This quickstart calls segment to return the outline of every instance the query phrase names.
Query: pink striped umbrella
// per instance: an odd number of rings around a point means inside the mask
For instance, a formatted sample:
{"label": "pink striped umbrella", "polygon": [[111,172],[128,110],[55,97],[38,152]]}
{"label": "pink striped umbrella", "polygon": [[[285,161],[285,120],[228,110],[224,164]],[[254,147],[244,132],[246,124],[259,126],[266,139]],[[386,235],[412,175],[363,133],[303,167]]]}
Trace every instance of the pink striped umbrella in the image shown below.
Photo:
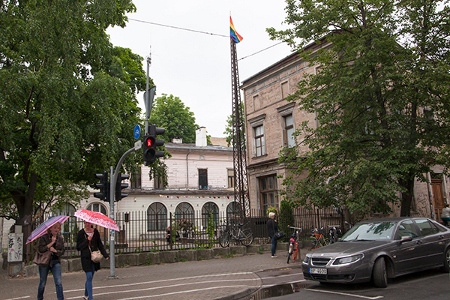
{"label": "pink striped umbrella", "polygon": [[83,220],[106,228],[111,230],[120,231],[115,221],[100,212],[96,212],[84,209],[79,209],[73,214],[77,217]]}

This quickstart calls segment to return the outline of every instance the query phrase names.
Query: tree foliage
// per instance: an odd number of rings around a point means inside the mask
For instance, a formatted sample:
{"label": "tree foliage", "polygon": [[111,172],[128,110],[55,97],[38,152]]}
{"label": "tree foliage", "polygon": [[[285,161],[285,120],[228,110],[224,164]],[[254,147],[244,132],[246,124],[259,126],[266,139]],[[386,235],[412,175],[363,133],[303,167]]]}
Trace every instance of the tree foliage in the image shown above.
{"label": "tree foliage", "polygon": [[[236,130],[237,132],[238,127],[236,127],[235,120],[236,117],[234,113],[228,116],[226,125],[225,132],[223,132],[226,136],[226,140],[228,147],[232,146],[235,139],[234,137]],[[240,124],[245,124],[245,122],[244,103],[242,101],[239,106],[239,110]],[[243,141],[244,145],[246,140],[245,137],[245,128],[243,125],[239,131],[240,136],[240,140]]]}
{"label": "tree foliage", "polygon": [[125,48],[113,48],[105,31],[108,26],[124,26],[127,19],[125,13],[134,11],[135,7],[130,0],[81,1],[39,1],[3,1],[0,8],[0,106],[0,199],[0,216],[17,219],[32,215],[47,207],[56,210],[67,203],[76,203],[87,196],[86,183],[92,184],[96,181],[94,174],[108,169],[116,163],[124,152],[133,146],[132,128],[139,122],[139,110],[134,92],[142,89],[145,78],[141,63],[142,59]]}
{"label": "tree foliage", "polygon": [[162,96],[156,98],[154,102],[149,122],[165,129],[165,133],[162,137],[166,142],[170,142],[175,138],[181,138],[184,143],[195,143],[196,131],[199,127],[196,123],[194,114],[177,96],[163,94]]}
{"label": "tree foliage", "polygon": [[[415,179],[426,181],[425,174],[438,164],[443,165],[447,171],[449,165],[450,113],[449,89],[450,69],[449,10],[448,1],[418,0],[401,1],[381,0],[344,1],[322,0],[295,1],[287,0],[285,21],[289,28],[284,30],[267,29],[272,38],[284,40],[301,53],[302,57],[312,65],[320,66],[316,75],[309,75],[299,83],[297,92],[289,98],[293,101],[297,101],[301,110],[317,114],[318,125],[304,123],[297,127],[298,142],[309,147],[309,153],[297,153],[293,150],[286,149],[281,153],[280,162],[284,162],[293,173],[285,179],[287,198],[303,205],[314,204],[323,207],[332,205],[344,208],[361,217],[370,212],[389,212],[392,204],[401,205],[401,216],[409,215],[414,194]],[[320,49],[314,52],[302,51],[308,44]]]}

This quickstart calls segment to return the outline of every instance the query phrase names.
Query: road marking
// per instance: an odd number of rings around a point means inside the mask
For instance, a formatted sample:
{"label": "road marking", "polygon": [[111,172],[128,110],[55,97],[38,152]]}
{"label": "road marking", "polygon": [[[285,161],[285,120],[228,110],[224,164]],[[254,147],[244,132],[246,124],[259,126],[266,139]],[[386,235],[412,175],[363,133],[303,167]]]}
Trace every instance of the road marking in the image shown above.
{"label": "road marking", "polygon": [[4,300],[16,300],[21,299],[32,298],[29,296],[22,296],[24,297],[10,298]]}
{"label": "road marking", "polygon": [[190,290],[181,291],[168,293],[155,295],[144,296],[140,296],[129,298],[122,298],[117,300],[126,300],[141,299],[158,297],[175,295],[176,294],[181,294],[195,292],[209,290],[217,289],[222,288],[228,288],[245,287],[249,287],[246,285],[241,285],[237,286],[233,285],[235,286],[229,286],[213,287],[205,288]]}
{"label": "road marking", "polygon": [[[245,275],[255,274],[252,272],[238,272],[236,273],[212,274],[208,274],[195,276],[183,277],[175,278],[160,280],[156,280],[143,282],[133,283],[122,284],[103,286],[96,286],[95,285],[94,290],[104,289],[108,289],[116,287],[126,287],[138,285],[157,283],[164,282],[176,281],[202,278],[206,277],[210,278],[213,277],[226,276]],[[84,287],[83,289],[68,290],[64,290],[64,293],[73,292],[77,292],[81,290],[84,291]]]}
{"label": "road marking", "polygon": [[[178,286],[184,286],[196,284],[220,283],[227,282],[240,281],[238,282],[247,281],[258,281],[258,279],[254,278],[245,279],[240,278],[236,279],[223,279],[204,281],[198,281],[185,283],[173,284],[166,285],[146,288],[130,289],[124,290],[99,293],[94,292],[95,296],[118,294],[148,291],[167,288]],[[186,292],[194,292],[211,289],[230,288],[244,287],[248,287],[248,285],[237,284],[239,285],[223,286],[216,286],[208,288],[203,288],[191,290],[187,290],[178,292],[159,294],[158,295],[162,296],[169,295]],[[150,298],[155,296],[153,295],[151,296],[142,296],[134,298],[123,298],[125,299],[129,299]],[[115,287],[127,286],[134,285],[138,285],[137,284],[132,284],[118,285],[110,286],[110,288]],[[174,280],[173,278],[168,280],[159,280],[155,282],[165,282]],[[81,290],[74,290],[64,291],[65,294],[76,291],[82,291]],[[79,299],[79,295],[75,297],[66,297],[66,299]],[[205,276],[194,276],[195,278],[199,277],[204,278]],[[192,277],[185,277],[188,278],[194,278]],[[105,287],[99,287],[99,289]],[[93,288],[95,290],[98,288]],[[156,281],[152,281],[152,283]],[[207,276],[211,275],[206,275]]]}
{"label": "road marking", "polygon": [[275,286],[282,284],[297,284],[301,282],[305,282],[306,281],[304,278],[303,280],[299,280],[291,281],[283,283],[279,283],[264,285],[261,286],[261,288],[265,288]]}
{"label": "road marking", "polygon": [[357,298],[370,299],[381,299],[385,297],[383,296],[376,296],[372,297],[368,296],[358,295],[346,293],[330,291],[320,290],[310,289],[306,289],[304,290],[315,292],[327,293],[331,294],[335,294],[344,296],[348,296]]}

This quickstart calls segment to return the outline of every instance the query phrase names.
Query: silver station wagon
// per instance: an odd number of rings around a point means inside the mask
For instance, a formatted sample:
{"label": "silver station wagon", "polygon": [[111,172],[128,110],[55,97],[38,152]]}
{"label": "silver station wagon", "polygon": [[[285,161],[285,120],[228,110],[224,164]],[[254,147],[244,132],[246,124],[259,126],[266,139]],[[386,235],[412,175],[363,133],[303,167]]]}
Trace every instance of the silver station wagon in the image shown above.
{"label": "silver station wagon", "polygon": [[450,229],[428,218],[385,218],[368,220],[359,223],[352,227],[338,242],[319,248],[307,253],[302,265],[302,269],[305,279],[313,280],[321,282],[346,283],[368,282],[372,281],[375,287],[387,287],[388,279],[397,277],[406,274],[433,268],[441,268],[443,272],[450,273]]}

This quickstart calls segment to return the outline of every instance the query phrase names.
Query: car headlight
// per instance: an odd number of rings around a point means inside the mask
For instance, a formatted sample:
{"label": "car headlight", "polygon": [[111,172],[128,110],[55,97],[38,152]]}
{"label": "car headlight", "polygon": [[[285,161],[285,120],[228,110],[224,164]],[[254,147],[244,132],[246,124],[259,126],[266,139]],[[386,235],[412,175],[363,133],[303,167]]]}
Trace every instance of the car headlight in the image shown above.
{"label": "car headlight", "polygon": [[303,261],[303,264],[309,264],[311,259],[312,258],[308,255],[306,255]]}
{"label": "car headlight", "polygon": [[358,255],[354,255],[345,257],[337,258],[333,263],[333,265],[341,265],[353,263],[358,261],[362,259],[365,256],[362,254],[356,254]]}

